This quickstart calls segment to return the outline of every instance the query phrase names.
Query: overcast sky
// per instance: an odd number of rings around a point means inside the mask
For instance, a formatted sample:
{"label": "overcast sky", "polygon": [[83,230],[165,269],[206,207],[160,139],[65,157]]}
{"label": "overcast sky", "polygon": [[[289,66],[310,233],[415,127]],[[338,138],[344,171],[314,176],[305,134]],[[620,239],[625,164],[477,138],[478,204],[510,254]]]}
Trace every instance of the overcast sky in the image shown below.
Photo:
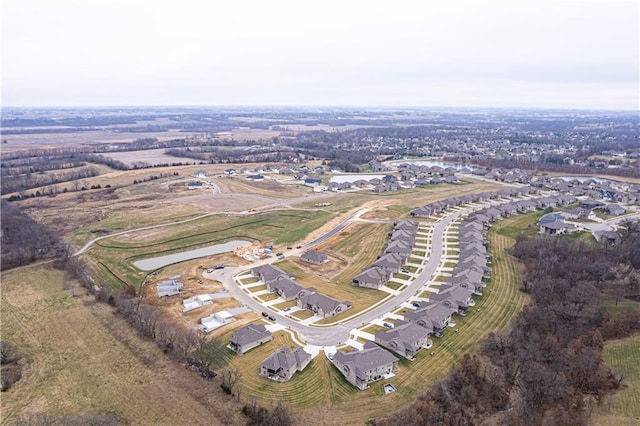
{"label": "overcast sky", "polygon": [[541,107],[607,109],[639,109],[639,42],[640,2],[636,0],[436,1],[276,0],[1,0],[2,102],[4,106],[186,105],[321,105]]}

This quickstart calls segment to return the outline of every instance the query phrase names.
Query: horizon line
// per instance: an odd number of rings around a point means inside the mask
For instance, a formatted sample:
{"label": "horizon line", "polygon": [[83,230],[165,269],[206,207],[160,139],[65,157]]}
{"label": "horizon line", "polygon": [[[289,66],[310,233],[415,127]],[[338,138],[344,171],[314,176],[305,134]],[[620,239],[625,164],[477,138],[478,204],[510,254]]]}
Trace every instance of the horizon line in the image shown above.
{"label": "horizon line", "polygon": [[266,108],[277,109],[293,108],[298,109],[323,108],[342,109],[397,109],[401,110],[422,109],[454,109],[477,110],[535,110],[558,111],[595,111],[618,112],[640,112],[640,105],[636,108],[581,107],[523,106],[500,106],[436,105],[362,105],[355,104],[351,105],[311,104],[206,104],[154,104],[152,105],[1,105],[1,109],[58,109],[114,109],[173,108],[191,108],[198,109],[209,108],[262,109]]}

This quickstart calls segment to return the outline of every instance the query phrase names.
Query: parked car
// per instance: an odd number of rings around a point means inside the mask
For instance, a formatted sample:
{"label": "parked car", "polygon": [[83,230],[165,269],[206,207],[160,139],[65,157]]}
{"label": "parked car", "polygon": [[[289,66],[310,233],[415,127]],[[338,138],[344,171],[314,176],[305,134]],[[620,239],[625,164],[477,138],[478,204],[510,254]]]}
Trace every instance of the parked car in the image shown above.
{"label": "parked car", "polygon": [[393,328],[393,325],[387,322],[386,321],[383,325],[385,326],[383,327],[389,328]]}
{"label": "parked car", "polygon": [[263,317],[268,317],[268,313],[263,311],[262,314]]}
{"label": "parked car", "polygon": [[225,267],[225,265],[218,265],[213,268],[217,270],[221,269],[224,269]]}
{"label": "parked car", "polygon": [[411,304],[413,305],[411,306],[418,308],[420,308],[420,304],[421,303],[415,302]]}
{"label": "parked car", "polygon": [[269,315],[268,318],[269,320],[274,321],[277,319],[272,315]]}
{"label": "parked car", "polygon": [[410,272],[408,270],[404,269],[403,269],[399,272],[406,274],[410,274]]}

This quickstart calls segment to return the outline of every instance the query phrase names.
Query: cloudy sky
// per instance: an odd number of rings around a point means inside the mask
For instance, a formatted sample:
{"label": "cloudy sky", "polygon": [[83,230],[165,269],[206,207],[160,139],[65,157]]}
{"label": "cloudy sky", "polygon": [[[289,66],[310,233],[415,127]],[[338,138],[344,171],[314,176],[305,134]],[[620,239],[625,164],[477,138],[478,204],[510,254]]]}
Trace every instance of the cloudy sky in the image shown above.
{"label": "cloudy sky", "polygon": [[606,109],[639,109],[639,44],[640,2],[636,0],[492,0],[384,1],[332,0],[316,1],[240,0],[226,1],[186,0],[3,0],[1,8],[2,104],[8,106],[172,105],[271,105],[540,107]]}

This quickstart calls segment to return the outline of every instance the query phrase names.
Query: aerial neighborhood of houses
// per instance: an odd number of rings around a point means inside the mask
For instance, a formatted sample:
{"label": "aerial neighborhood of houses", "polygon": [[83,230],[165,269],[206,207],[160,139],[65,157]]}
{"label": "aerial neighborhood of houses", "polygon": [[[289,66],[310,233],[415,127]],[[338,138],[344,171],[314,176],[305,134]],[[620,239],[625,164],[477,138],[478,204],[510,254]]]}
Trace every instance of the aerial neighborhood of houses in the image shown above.
{"label": "aerial neighborhood of houses", "polygon": [[[473,311],[477,298],[484,296],[491,278],[493,258],[488,249],[487,232],[494,222],[513,215],[539,211],[539,234],[552,236],[588,230],[598,242],[616,244],[622,235],[616,230],[617,219],[635,211],[640,204],[640,185],[599,179],[578,179],[535,176],[529,171],[431,166],[399,162],[396,175],[392,175],[388,165],[373,160],[368,164],[373,173],[383,174],[367,180],[365,173],[356,178],[326,182],[322,175],[336,171],[323,168],[265,166],[252,169],[226,169],[225,176],[245,175],[248,180],[261,181],[268,174],[284,175],[317,191],[338,191],[356,188],[382,192],[442,183],[457,184],[459,173],[506,183],[505,189],[451,197],[413,208],[406,220],[392,221],[382,251],[374,262],[353,276],[351,285],[370,292],[374,289],[386,292],[391,309],[354,327],[347,340],[319,347],[293,339],[303,347],[278,347],[255,368],[258,375],[280,382],[290,380],[296,372],[304,370],[321,349],[348,383],[363,391],[372,383],[398,374],[398,359],[416,360],[422,349],[434,347],[434,339],[444,338],[447,327],[457,330],[456,319]],[[350,321],[363,313],[353,313],[352,301],[335,299],[311,286],[300,284],[293,275],[273,264],[285,258],[283,253],[266,261],[234,272],[233,283],[263,307],[261,319],[238,328],[233,332],[227,347],[239,356],[273,341],[272,333],[278,331],[293,332],[313,328],[315,323],[330,327],[326,320],[340,317],[338,324]],[[201,319],[200,329],[208,333],[233,322],[236,316],[257,309],[242,306],[218,311]],[[229,291],[190,296],[182,301],[184,314],[212,304],[218,299],[235,297]],[[331,261],[323,251],[297,247],[300,261],[311,266],[321,266]],[[157,284],[157,296],[166,297],[182,294],[182,283],[173,279]],[[197,181],[187,183],[189,189],[206,186],[207,171],[202,170],[192,174]],[[303,320],[296,319],[292,313],[307,310],[310,317]],[[268,303],[255,295],[271,295]],[[288,301],[284,310],[273,307]],[[444,222],[437,239],[435,229]],[[431,267],[434,273],[424,274]],[[299,330],[291,323],[300,324]]]}

